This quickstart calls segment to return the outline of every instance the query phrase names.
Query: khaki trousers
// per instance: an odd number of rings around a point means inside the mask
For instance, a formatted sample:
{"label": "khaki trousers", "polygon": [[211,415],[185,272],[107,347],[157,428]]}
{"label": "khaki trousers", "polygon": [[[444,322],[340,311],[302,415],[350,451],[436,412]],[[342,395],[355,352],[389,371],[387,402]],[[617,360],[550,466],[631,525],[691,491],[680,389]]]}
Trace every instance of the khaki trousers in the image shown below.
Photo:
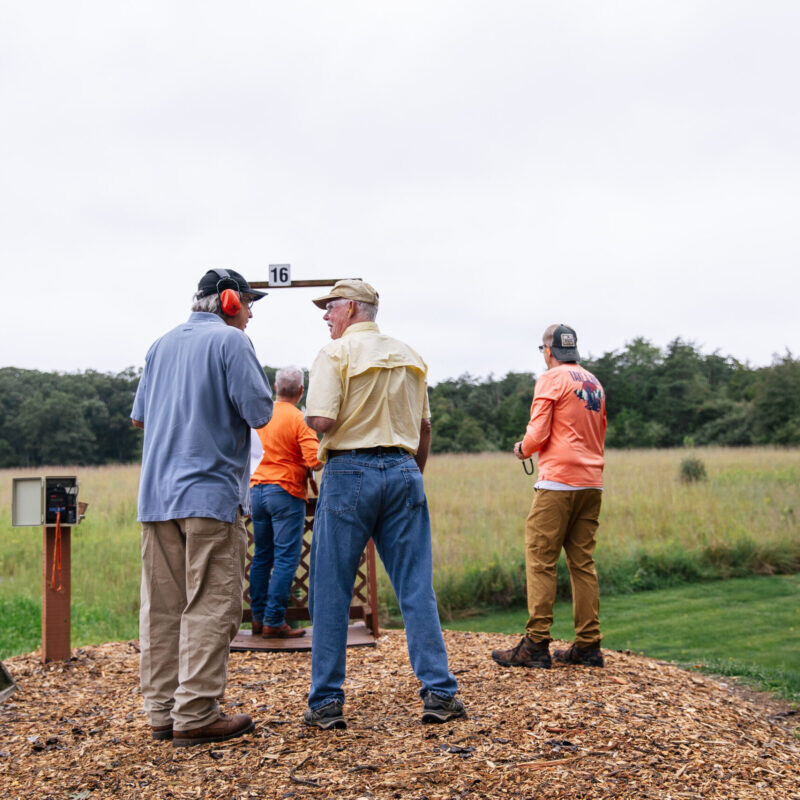
{"label": "khaki trousers", "polygon": [[154,727],[172,723],[175,730],[191,730],[215,721],[220,717],[217,699],[223,696],[226,684],[229,646],[242,620],[242,595],[247,539],[243,518],[238,512],[234,523],[197,517],[142,524],[142,569],[140,623],[140,675],[144,706]]}
{"label": "khaki trousers", "polygon": [[526,524],[526,572],[529,618],[526,628],[528,636],[535,642],[549,640],[557,585],[557,563],[562,547],[565,552],[572,588],[575,642],[582,647],[600,642],[601,638],[599,623],[599,587],[593,559],[602,497],[602,491],[593,489],[570,491],[537,489]]}

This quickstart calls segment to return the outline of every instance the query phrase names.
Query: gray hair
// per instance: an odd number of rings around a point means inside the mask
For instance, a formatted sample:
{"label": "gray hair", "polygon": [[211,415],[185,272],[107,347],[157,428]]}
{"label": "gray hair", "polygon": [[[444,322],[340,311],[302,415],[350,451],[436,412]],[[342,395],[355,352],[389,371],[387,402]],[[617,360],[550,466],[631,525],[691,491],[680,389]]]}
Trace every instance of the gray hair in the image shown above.
{"label": "gray hair", "polygon": [[295,366],[288,366],[277,370],[275,377],[275,386],[278,395],[287,396],[292,396],[296,394],[303,388],[304,378],[304,374],[302,370]]}
{"label": "gray hair", "polygon": [[378,311],[378,304],[372,304],[360,301],[353,301],[358,309],[359,316],[369,321],[374,321]]}
{"label": "gray hair", "polygon": [[193,303],[191,309],[192,312],[206,312],[215,314],[221,317],[224,316],[221,309],[221,303],[219,294],[214,294],[203,296],[198,292],[193,297]]}
{"label": "gray hair", "polygon": [[559,324],[552,324],[546,328],[543,334],[542,341],[543,344],[548,347],[552,347],[553,342],[554,338],[554,334],[556,330],[559,326]]}
{"label": "gray hair", "polygon": [[[192,312],[206,312],[215,314],[225,320],[226,316],[221,308],[221,303],[220,294],[216,293],[207,296],[203,296],[198,292],[193,297],[193,301],[191,309]],[[248,303],[253,299],[254,296],[240,291],[239,296],[243,304]]]}

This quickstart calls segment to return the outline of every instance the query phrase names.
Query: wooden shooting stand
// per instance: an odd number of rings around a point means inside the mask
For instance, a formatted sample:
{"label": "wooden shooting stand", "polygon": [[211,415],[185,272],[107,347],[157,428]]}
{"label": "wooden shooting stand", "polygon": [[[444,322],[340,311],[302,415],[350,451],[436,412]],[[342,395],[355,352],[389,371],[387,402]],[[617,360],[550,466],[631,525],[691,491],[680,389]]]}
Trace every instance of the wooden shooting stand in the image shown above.
{"label": "wooden shooting stand", "polygon": [[[347,646],[375,646],[375,641],[379,635],[377,589],[374,542],[370,539],[359,563],[348,619],[356,621],[348,627]],[[288,622],[311,620],[308,604],[310,564],[310,546],[316,502],[316,497],[310,497],[307,502],[301,558],[291,591],[286,616]],[[231,651],[251,650],[268,651],[311,651],[313,644],[313,627],[308,627],[304,636],[290,639],[272,638],[267,639],[252,635],[250,629],[241,628],[231,644]],[[247,281],[253,289],[280,289],[326,287],[333,286],[337,279],[289,280],[288,264],[284,284],[273,281]],[[248,544],[243,622],[252,622],[250,607],[249,579],[254,541],[251,521],[247,520]],[[274,271],[271,265],[270,274]]]}
{"label": "wooden shooting stand", "polygon": [[[374,646],[379,633],[376,568],[374,543],[370,539],[359,563],[349,615],[350,620],[356,621],[348,627],[347,646]],[[286,615],[287,621],[311,620],[308,604],[310,564],[310,542],[317,498],[310,498],[307,502],[303,544],[299,566],[293,583]],[[231,651],[253,650],[264,651],[302,651],[311,650],[313,645],[313,627],[309,627],[305,636],[291,639],[267,638],[252,635],[249,629],[241,629],[231,644]],[[243,614],[243,622],[253,622],[250,608],[249,577],[254,539],[250,520],[247,521],[248,546],[244,600],[247,607]]]}

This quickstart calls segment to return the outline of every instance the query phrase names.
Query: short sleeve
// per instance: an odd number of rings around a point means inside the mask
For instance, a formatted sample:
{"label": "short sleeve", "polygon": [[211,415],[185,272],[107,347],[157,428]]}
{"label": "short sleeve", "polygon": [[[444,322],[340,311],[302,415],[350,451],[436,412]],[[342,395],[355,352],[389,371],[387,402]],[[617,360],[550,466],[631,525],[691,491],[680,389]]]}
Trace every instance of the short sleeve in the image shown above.
{"label": "short sleeve", "polygon": [[309,385],[306,404],[306,417],[319,416],[334,419],[338,417],[343,397],[343,385],[338,358],[323,349],[317,356],[312,366],[309,378]]}
{"label": "short sleeve", "polygon": [[145,368],[140,378],[135,396],[131,413],[131,419],[141,422],[145,422],[145,406],[146,384],[146,376],[147,372]]}
{"label": "short sleeve", "polygon": [[242,332],[229,336],[225,344],[225,363],[228,395],[234,407],[251,428],[260,428],[268,423],[272,415],[272,394],[262,368],[258,362],[251,342]]}
{"label": "short sleeve", "polygon": [[427,388],[427,384],[424,384],[423,406],[422,419],[430,419],[431,415],[428,392]]}

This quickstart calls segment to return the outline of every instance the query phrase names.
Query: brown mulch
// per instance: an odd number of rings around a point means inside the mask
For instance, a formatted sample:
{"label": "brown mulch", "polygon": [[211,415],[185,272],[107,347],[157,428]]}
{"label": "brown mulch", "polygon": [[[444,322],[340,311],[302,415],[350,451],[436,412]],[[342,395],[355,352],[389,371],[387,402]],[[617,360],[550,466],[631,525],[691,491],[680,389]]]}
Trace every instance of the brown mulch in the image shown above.
{"label": "brown mulch", "polygon": [[517,636],[445,632],[452,668],[457,675],[469,718],[435,726],[421,725],[418,685],[410,669],[403,632],[390,631],[373,647],[348,651],[347,730],[323,732],[301,726],[309,678],[310,654],[233,653],[224,707],[231,713],[249,712],[257,722],[255,734],[221,744],[177,749],[151,740],[138,689],[138,655],[135,643],[113,643],[79,649],[71,661],[42,666],[34,653],[4,662],[21,689],[0,706],[0,797],[77,800],[109,798],[454,798],[800,798],[800,743],[796,712],[739,695],[725,683],[636,655],[606,651],[606,669],[555,666],[552,670],[502,669],[489,659],[490,649],[515,644]]}

